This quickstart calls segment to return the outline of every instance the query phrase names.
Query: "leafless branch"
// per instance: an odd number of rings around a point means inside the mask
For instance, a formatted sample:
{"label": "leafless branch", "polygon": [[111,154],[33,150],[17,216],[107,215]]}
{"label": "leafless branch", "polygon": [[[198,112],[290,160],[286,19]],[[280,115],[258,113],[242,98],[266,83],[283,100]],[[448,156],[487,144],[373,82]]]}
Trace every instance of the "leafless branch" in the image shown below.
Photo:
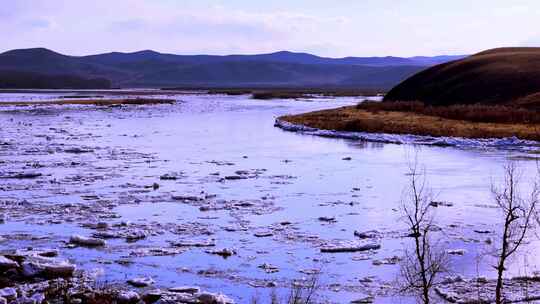
{"label": "leafless branch", "polygon": [[417,152],[413,161],[409,161],[409,170],[408,175],[410,179],[407,190],[403,193],[402,207],[402,211],[405,222],[409,230],[409,236],[413,238],[413,249],[406,249],[401,266],[401,274],[404,280],[403,291],[417,293],[422,303],[429,304],[431,299],[431,290],[435,285],[440,274],[447,271],[448,260],[445,252],[433,244],[430,237],[431,232],[434,227],[434,220],[431,203],[432,195],[430,190],[427,185],[426,178],[425,169],[419,170],[418,165]]}
{"label": "leafless branch", "polygon": [[501,186],[497,187],[492,183],[491,190],[494,201],[500,212],[503,221],[502,230],[499,247],[497,249],[497,263],[494,267],[497,271],[497,283],[495,293],[496,303],[500,304],[504,302],[503,293],[503,277],[506,270],[508,259],[515,254],[525,241],[533,225],[533,220],[536,214],[536,206],[538,201],[539,189],[536,179],[534,182],[529,196],[525,198],[520,194],[520,179],[521,175],[516,162],[509,162],[504,168],[504,179]]}

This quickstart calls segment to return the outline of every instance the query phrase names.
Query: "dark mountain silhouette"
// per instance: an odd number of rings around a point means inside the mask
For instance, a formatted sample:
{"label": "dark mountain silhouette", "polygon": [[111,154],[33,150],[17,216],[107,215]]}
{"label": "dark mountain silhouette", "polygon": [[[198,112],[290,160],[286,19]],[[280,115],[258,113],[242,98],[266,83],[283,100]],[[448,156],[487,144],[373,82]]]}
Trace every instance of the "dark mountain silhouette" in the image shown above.
{"label": "dark mountain silhouette", "polygon": [[28,88],[39,89],[107,89],[111,87],[110,80],[102,78],[88,79],[72,75],[47,75],[29,72],[11,71],[0,71],[0,89],[24,89]]}
{"label": "dark mountain silhouette", "polygon": [[463,59],[434,66],[423,71],[407,79],[395,87],[386,95],[385,100],[398,100],[407,101],[416,100],[435,105],[490,103],[498,104],[514,102],[525,104],[540,104],[540,48],[499,48],[485,51]]}
{"label": "dark mountain silhouette", "polygon": [[43,76],[67,76],[85,79],[107,79],[116,87],[274,87],[348,87],[378,89],[387,89],[409,76],[431,65],[463,57],[459,56],[417,57],[408,58],[392,57],[361,57],[327,58],[304,53],[282,52],[254,55],[230,55],[226,56],[204,55],[177,55],[160,53],[148,50],[131,53],[116,52],[86,56],[68,56],[42,48],[13,50],[0,54],[0,70],[31,73],[36,73]]}

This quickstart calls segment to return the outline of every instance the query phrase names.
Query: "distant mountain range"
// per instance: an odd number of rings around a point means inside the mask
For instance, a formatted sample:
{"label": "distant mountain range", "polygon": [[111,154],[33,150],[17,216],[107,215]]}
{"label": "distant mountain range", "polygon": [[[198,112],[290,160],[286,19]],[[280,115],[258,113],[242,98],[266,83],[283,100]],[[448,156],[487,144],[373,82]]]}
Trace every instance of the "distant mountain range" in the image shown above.
{"label": "distant mountain range", "polygon": [[327,58],[304,53],[282,52],[254,55],[230,55],[226,56],[204,55],[177,55],[160,53],[148,50],[131,53],[122,53],[116,52],[86,56],[68,56],[43,48],[13,50],[0,54],[0,88],[53,88],[157,87],[168,87],[229,88],[285,87],[290,88],[313,87],[375,89],[386,90],[412,75],[430,66],[462,58],[466,56],[408,57],[361,57]]}

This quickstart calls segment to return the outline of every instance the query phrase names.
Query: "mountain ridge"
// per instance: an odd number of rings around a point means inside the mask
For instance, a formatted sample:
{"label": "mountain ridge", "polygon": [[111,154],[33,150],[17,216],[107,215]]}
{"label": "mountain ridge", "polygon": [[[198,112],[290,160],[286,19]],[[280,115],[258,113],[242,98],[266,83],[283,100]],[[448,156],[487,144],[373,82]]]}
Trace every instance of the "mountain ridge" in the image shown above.
{"label": "mountain ridge", "polygon": [[[151,50],[143,50],[129,53],[113,52],[92,55],[76,56],[65,55],[45,48],[28,48],[8,51],[0,54],[0,71],[13,71],[46,75],[71,75],[75,77],[91,79],[108,79],[114,87],[166,87],[183,86],[216,87],[284,86],[299,87],[311,86],[320,87],[350,87],[386,89],[417,72],[436,63],[461,58],[463,56],[408,57],[352,57],[334,58],[322,57],[306,53],[299,53],[287,51],[250,55],[179,55],[162,53]],[[374,79],[366,79],[366,75],[375,75]]]}

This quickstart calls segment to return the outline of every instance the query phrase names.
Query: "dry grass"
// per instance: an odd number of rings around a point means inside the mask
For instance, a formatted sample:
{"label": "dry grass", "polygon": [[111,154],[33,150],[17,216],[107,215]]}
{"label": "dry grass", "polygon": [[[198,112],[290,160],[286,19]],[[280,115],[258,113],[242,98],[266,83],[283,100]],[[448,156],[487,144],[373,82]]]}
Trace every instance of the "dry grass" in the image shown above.
{"label": "dry grass", "polygon": [[304,98],[308,96],[304,93],[300,92],[285,92],[273,91],[271,92],[256,92],[252,94],[252,98],[255,99],[263,100],[274,99],[291,99]]}
{"label": "dry grass", "polygon": [[358,109],[354,106],[349,106],[336,109],[326,110],[297,115],[280,117],[282,119],[291,123],[322,129],[342,131],[356,131],[378,133],[411,134],[420,135],[465,137],[470,138],[498,138],[515,136],[523,139],[540,140],[540,124],[513,123],[515,124],[501,123],[473,122],[462,120],[457,120],[402,111],[370,111],[362,109]]}
{"label": "dry grass", "polygon": [[456,120],[461,120],[473,122],[501,123],[510,124],[520,123],[531,124],[536,124],[540,123],[540,116],[538,111],[514,105],[483,105],[479,104],[469,105],[433,106],[426,105],[421,102],[405,102],[401,101],[391,102],[368,102],[359,103],[356,108],[372,112],[383,111],[392,111],[407,112]]}
{"label": "dry grass", "polygon": [[288,87],[217,87],[213,88],[203,87],[188,87],[166,88],[162,88],[163,92],[172,91],[175,93],[184,93],[187,91],[198,91],[205,92],[208,94],[243,95],[252,94],[262,94],[259,96],[293,96],[290,98],[296,98],[300,95],[317,95],[337,97],[374,96],[386,91],[385,89],[365,88],[337,87],[318,87],[314,88],[306,87],[299,87],[292,86]]}
{"label": "dry grass", "polygon": [[246,89],[216,89],[212,90],[208,90],[207,93],[208,94],[212,94],[227,95],[231,96],[244,95],[251,94],[252,92],[252,90]]}
{"label": "dry grass", "polygon": [[80,100],[62,100],[40,101],[33,102],[29,101],[0,102],[0,106],[34,106],[57,105],[96,105],[100,106],[123,105],[134,105],[157,104],[171,104],[177,101],[170,99],[163,99],[141,98],[131,98],[129,99],[102,99]]}
{"label": "dry grass", "polygon": [[314,95],[318,95],[330,97],[346,97],[367,96],[371,96],[375,95],[379,93],[378,91],[370,90],[339,89],[274,89],[272,90],[265,90],[253,91],[252,96],[253,99],[259,99],[263,100],[268,99],[289,99],[308,98]]}

